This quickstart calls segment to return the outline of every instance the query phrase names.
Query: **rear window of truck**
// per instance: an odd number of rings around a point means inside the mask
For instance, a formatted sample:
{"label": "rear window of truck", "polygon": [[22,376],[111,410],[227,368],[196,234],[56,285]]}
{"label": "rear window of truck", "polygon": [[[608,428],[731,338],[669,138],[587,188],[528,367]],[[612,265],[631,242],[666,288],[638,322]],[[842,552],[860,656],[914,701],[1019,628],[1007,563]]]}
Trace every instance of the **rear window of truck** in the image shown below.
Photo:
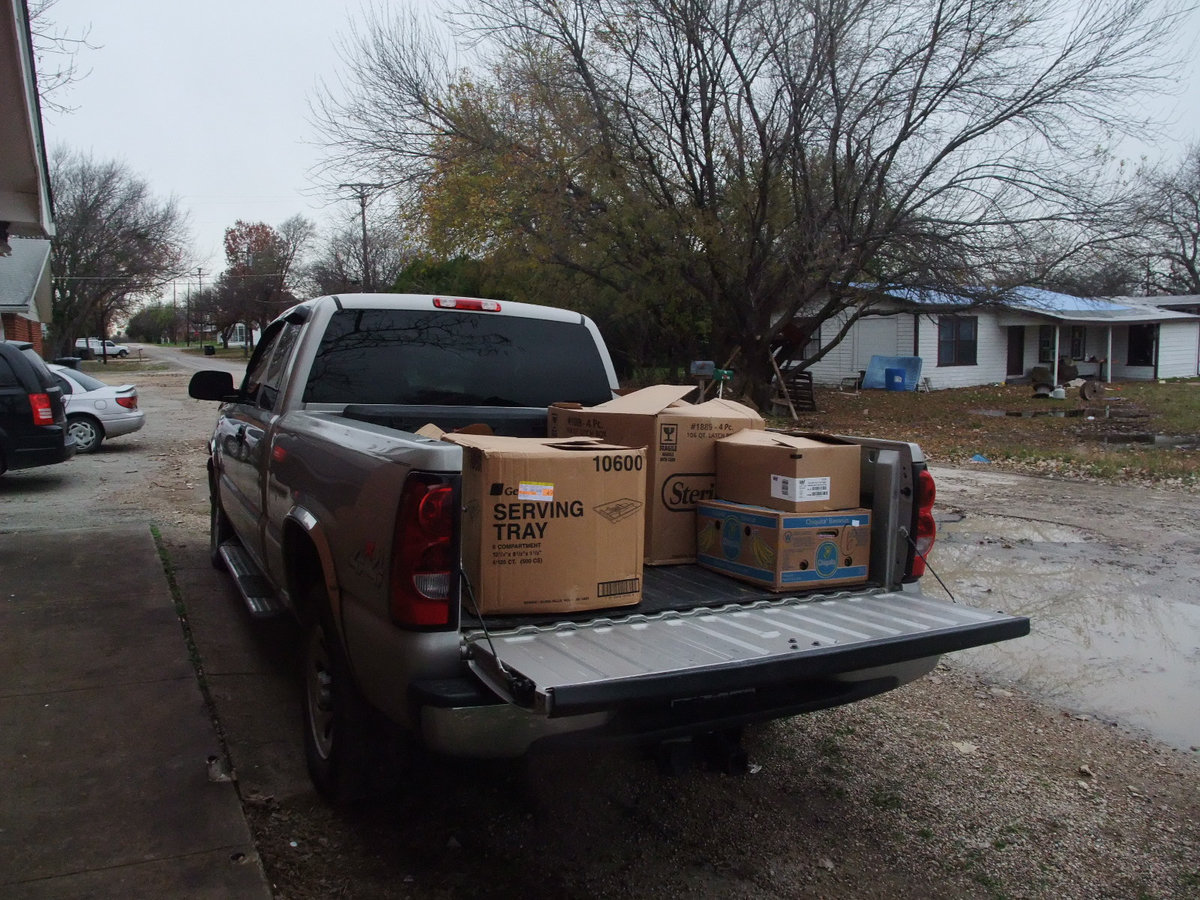
{"label": "rear window of truck", "polygon": [[582,323],[549,321],[500,314],[410,310],[346,310],[335,313],[324,335],[306,385],[303,400],[310,403],[348,403],[544,407],[556,402],[573,401],[592,406],[613,397],[605,369],[591,333]]}

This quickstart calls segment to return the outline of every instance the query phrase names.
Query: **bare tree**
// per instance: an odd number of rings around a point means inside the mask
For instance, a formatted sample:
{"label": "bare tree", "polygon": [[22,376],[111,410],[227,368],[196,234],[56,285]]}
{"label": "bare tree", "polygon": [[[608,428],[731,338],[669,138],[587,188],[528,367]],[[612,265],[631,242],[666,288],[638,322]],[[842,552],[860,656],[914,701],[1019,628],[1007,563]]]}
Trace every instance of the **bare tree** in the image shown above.
{"label": "bare tree", "polygon": [[98,49],[89,41],[90,25],[76,32],[61,26],[53,20],[53,10],[60,0],[32,0],[28,6],[28,15],[37,71],[39,100],[44,109],[62,113],[72,111],[60,99],[70,86],[88,74],[79,70],[78,54],[84,49]]}
{"label": "bare tree", "polygon": [[408,20],[377,14],[351,39],[348,96],[323,95],[318,105],[334,160],[393,185],[416,186],[425,201],[449,191],[476,230],[460,227],[458,239],[480,254],[508,247],[582,273],[620,294],[653,283],[652,296],[665,305],[689,302],[707,311],[718,343],[737,351],[758,399],[766,399],[772,341],[788,323],[836,321],[839,341],[857,317],[873,310],[880,285],[962,290],[964,285],[996,285],[1049,227],[1088,244],[1092,222],[1118,199],[1109,188],[1102,147],[1118,132],[1141,124],[1121,116],[1133,97],[1160,86],[1171,68],[1161,51],[1180,12],[1149,0],[696,0],[482,0],[457,14],[484,63],[477,72],[452,74],[440,61],[446,54]]}
{"label": "bare tree", "polygon": [[370,270],[376,287],[381,290],[388,290],[394,285],[401,271],[415,257],[415,248],[405,241],[406,231],[390,215],[368,222],[365,244],[369,258],[364,264],[361,225],[357,219],[349,220],[332,231],[305,272],[314,293],[327,294],[363,289],[363,272]]}
{"label": "bare tree", "polygon": [[51,180],[56,202],[55,218],[57,233],[51,245],[51,266],[54,279],[52,344],[56,355],[65,353],[85,331],[104,337],[114,319],[130,310],[139,300],[158,294],[160,288],[185,266],[189,238],[185,216],[173,199],[159,200],[152,195],[149,185],[118,162],[98,162],[88,156],[61,150],[52,156]]}
{"label": "bare tree", "polygon": [[1147,292],[1181,295],[1200,295],[1200,144],[1192,146],[1176,169],[1166,174],[1153,177],[1141,208],[1139,222],[1142,226],[1139,254],[1144,261]]}

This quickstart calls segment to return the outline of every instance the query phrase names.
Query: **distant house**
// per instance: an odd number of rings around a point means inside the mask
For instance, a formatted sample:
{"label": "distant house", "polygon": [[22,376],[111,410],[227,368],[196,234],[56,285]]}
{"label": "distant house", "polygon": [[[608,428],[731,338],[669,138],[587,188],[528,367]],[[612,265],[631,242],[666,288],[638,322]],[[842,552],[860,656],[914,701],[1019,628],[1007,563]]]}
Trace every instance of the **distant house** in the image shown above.
{"label": "distant house", "polygon": [[[980,306],[955,295],[922,293],[900,289],[885,291],[878,315],[867,315],[855,322],[844,340],[810,368],[815,383],[836,384],[867,369],[872,356],[921,358],[921,375],[934,390],[1028,379],[1036,366],[1053,370],[1057,361],[1072,365],[1080,376],[1111,380],[1147,380],[1200,375],[1200,317],[1184,302],[1177,310],[1157,303],[1180,298],[1081,298],[1029,287],[1008,291],[1003,302]],[[824,335],[830,338],[840,329],[837,321],[824,322],[805,350],[810,356]]]}
{"label": "distant house", "polygon": [[42,323],[50,320],[49,239],[54,233],[52,204],[26,3],[22,0],[0,0],[0,339],[31,340],[40,352],[42,348]]}
{"label": "distant house", "polygon": [[32,342],[40,353],[42,349],[42,323],[52,319],[52,298],[49,262],[50,241],[30,238],[20,238],[9,235],[7,242],[10,249],[8,255],[0,259],[0,339]]}

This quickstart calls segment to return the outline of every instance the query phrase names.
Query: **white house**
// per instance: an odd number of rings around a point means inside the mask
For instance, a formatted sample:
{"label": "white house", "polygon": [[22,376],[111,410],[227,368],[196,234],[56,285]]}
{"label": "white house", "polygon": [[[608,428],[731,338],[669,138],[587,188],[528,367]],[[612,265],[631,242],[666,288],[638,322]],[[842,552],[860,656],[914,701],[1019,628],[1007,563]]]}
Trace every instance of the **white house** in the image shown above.
{"label": "white house", "polygon": [[[1056,360],[1076,366],[1079,376],[1113,380],[1148,380],[1200,375],[1200,315],[1156,305],[1156,301],[1180,298],[1083,298],[1025,287],[1007,293],[1002,302],[979,306],[954,295],[921,293],[900,289],[887,291],[880,315],[865,316],[853,324],[846,338],[810,368],[815,383],[834,384],[867,370],[873,356],[920,358],[920,374],[934,390],[1027,379],[1036,366],[1053,368]],[[839,322],[825,322],[813,339],[814,343],[839,331]],[[809,343],[806,356],[821,344]]]}

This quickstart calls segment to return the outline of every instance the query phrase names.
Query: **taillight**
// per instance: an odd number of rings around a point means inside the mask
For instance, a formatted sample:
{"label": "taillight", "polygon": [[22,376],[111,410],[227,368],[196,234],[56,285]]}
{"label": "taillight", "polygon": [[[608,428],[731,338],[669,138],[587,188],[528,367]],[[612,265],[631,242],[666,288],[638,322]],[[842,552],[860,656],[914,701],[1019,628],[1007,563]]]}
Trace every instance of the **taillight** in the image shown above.
{"label": "taillight", "polygon": [[936,539],[936,524],[933,514],[933,507],[936,495],[936,488],[934,480],[930,472],[926,468],[918,473],[916,497],[917,511],[916,525],[914,537],[915,551],[910,573],[914,577],[919,578],[925,574],[926,566],[926,558]]}
{"label": "taillight", "polygon": [[452,486],[434,476],[410,475],[403,490],[395,528],[390,581],[391,591],[390,611],[392,620],[399,625],[425,627],[450,625],[453,577],[457,567],[453,552],[454,514],[454,495]]}
{"label": "taillight", "polygon": [[131,396],[121,396],[116,398],[116,401],[119,406],[132,410],[137,410],[137,398],[136,394]]}
{"label": "taillight", "polygon": [[469,298],[444,298],[438,297],[433,300],[435,306],[442,309],[452,309],[499,312],[501,308],[500,303],[494,300],[485,300]]}
{"label": "taillight", "polygon": [[54,425],[54,412],[51,406],[49,395],[44,393],[29,394],[29,401],[32,411],[33,425]]}

